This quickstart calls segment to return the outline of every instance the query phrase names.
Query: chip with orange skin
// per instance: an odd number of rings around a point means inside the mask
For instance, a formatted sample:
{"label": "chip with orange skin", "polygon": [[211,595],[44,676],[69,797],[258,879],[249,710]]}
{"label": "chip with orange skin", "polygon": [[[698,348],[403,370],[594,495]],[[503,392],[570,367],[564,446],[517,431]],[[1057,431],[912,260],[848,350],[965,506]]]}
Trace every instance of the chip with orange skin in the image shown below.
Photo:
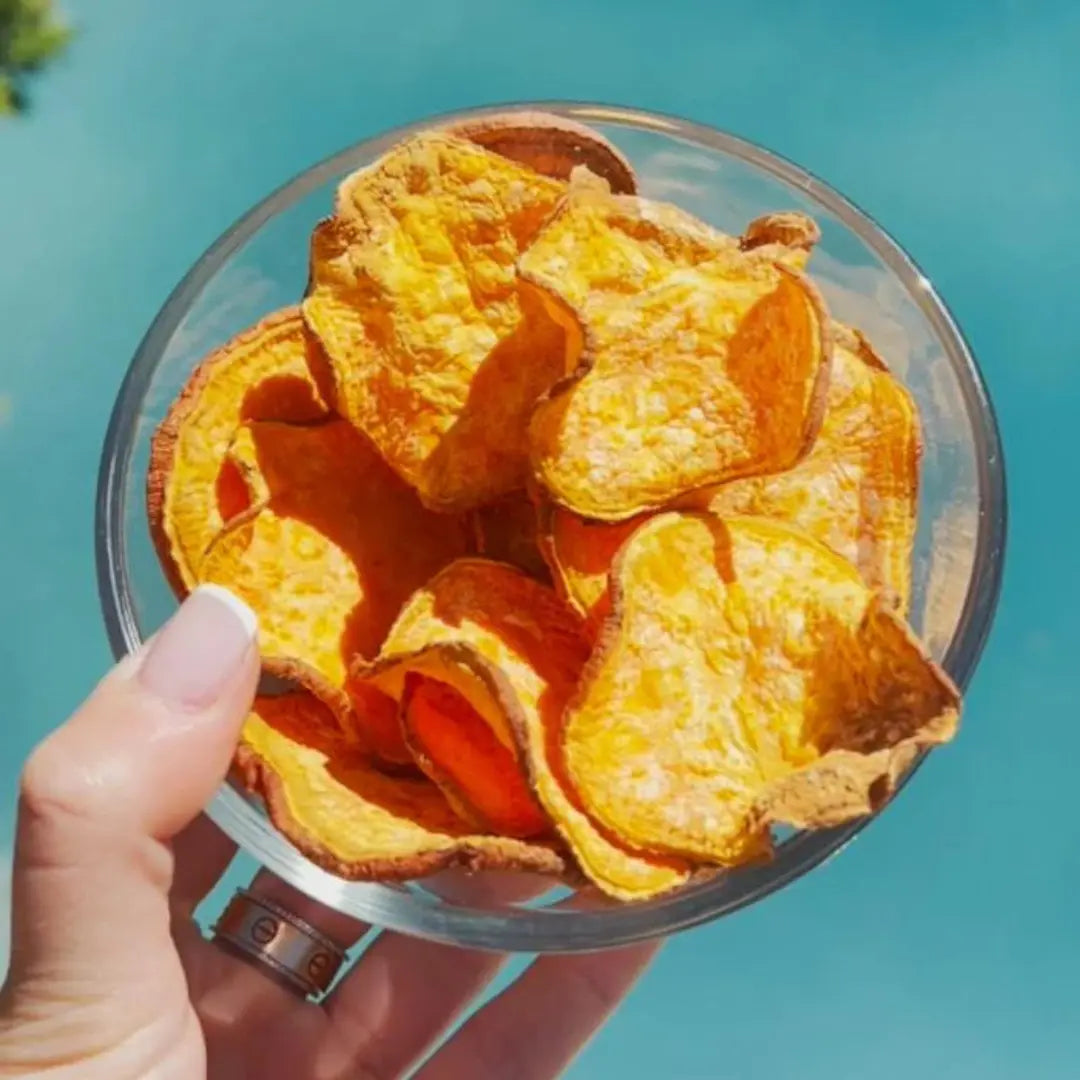
{"label": "chip with orange skin", "polygon": [[[810,453],[792,469],[774,475],[744,479],[694,492],[678,502],[683,509],[707,509],[718,515],[763,516],[786,521],[823,542],[857,566],[866,582],[900,612],[906,611],[911,585],[911,559],[916,529],[921,443],[917,410],[909,393],[891,374],[860,332],[835,323],[835,348],[825,414],[819,435]],[[541,547],[567,600],[596,626],[609,607],[608,574],[618,549],[648,514],[620,523],[591,522],[559,507],[548,506],[541,511]]]}
{"label": "chip with orange skin", "polygon": [[371,439],[390,466],[416,489],[425,505],[444,511],[468,510],[524,485],[527,475],[527,421],[536,399],[566,373],[563,333],[534,294],[521,289],[515,262],[557,204],[566,186],[465,140],[438,133],[415,136],[340,185],[334,216],[313,232],[310,282],[303,315],[325,348],[337,411]]}
{"label": "chip with orange skin", "polygon": [[447,129],[448,133],[474,142],[493,152],[527,166],[544,175],[568,181],[575,169],[582,167],[607,182],[611,191],[620,194],[636,194],[637,182],[632,166],[619,149],[594,129],[577,121],[541,111],[518,110],[478,117],[456,123]]}
{"label": "chip with orange skin", "polygon": [[[868,584],[889,597],[902,612],[910,592],[910,563],[917,521],[918,473],[921,450],[917,410],[908,392],[891,374],[860,332],[834,323],[836,345],[825,414],[819,435],[810,454],[791,470],[770,476],[744,479],[695,492],[679,501],[680,507],[709,509],[718,514],[765,516],[787,521],[829,545],[859,568]],[[546,558],[571,605],[596,620],[606,614],[608,603],[608,572],[619,547],[648,514],[620,523],[593,522],[549,504],[541,510],[541,544]]]}
{"label": "chip with orange skin", "polygon": [[900,611],[906,611],[911,585],[911,559],[916,533],[921,442],[917,409],[907,389],[892,376],[861,333],[837,324],[833,366],[826,410],[820,434],[810,454],[792,469],[772,476],[743,479],[694,495],[687,503],[704,507],[721,516],[756,515],[786,520],[821,541],[857,566],[869,587],[879,591]]}
{"label": "chip with orange skin", "polygon": [[821,298],[805,277],[779,262],[740,251],[737,243],[669,207],[580,187],[572,193],[518,263],[522,278],[540,290],[553,316],[567,327],[568,365],[577,369],[538,404],[530,423],[530,454],[536,480],[555,502],[588,519],[623,520],[705,485],[790,467],[809,451],[819,428],[827,386],[831,344],[828,319]]}
{"label": "chip with orange skin", "polygon": [[522,838],[534,837],[550,831],[550,822],[534,796],[515,752],[502,743],[489,725],[464,696],[447,684],[411,670],[405,675],[401,705],[401,720],[406,740],[423,772],[436,783],[459,813],[481,831]]}
{"label": "chip with orange skin", "polygon": [[650,514],[643,514],[621,522],[608,522],[585,519],[562,507],[544,501],[538,512],[540,527],[540,547],[550,568],[558,590],[569,605],[582,615],[593,633],[597,631],[610,610],[609,572],[617,552],[632,533]]}
{"label": "chip with orange skin", "polygon": [[302,691],[274,697],[258,697],[244,725],[236,758],[236,775],[243,786],[262,797],[274,826],[311,860],[339,877],[355,880],[406,880],[454,866],[481,869],[523,870],[561,876],[565,869],[564,859],[553,846],[477,833],[461,820],[437,788],[426,779],[384,775],[359,748],[330,733],[325,708],[314,696]]}
{"label": "chip with orange skin", "polygon": [[354,718],[351,727],[359,731],[364,742],[383,765],[403,769],[415,768],[415,759],[405,740],[397,701],[366,682],[346,676],[345,690]]}
{"label": "chip with orange skin", "polygon": [[836,825],[879,808],[920,749],[950,740],[958,724],[959,694],[946,675],[928,658],[905,624],[866,586],[855,568],[824,545],[787,525],[766,519],[666,513],[646,521],[623,546],[612,570],[613,610],[574,699],[565,711],[562,743],[569,777],[591,817],[632,846],[735,866],[767,849],[771,823],[816,827]]}
{"label": "chip with orange skin", "polygon": [[214,580],[240,594],[260,615],[263,670],[295,688],[279,697],[257,697],[237,754],[234,779],[263,798],[274,825],[321,866],[348,879],[395,881],[454,867],[548,873],[635,902],[771,856],[773,826],[830,827],[878,809],[924,750],[953,737],[960,697],[901,619],[909,598],[920,448],[916,406],[859,333],[833,323],[804,272],[822,231],[801,212],[768,213],[729,237],[674,206],[639,199],[628,159],[596,131],[553,114],[517,111],[469,118],[408,139],[339,185],[332,218],[315,227],[305,302],[268,318],[204,361],[155,437],[147,495],[154,540],[176,591]]}
{"label": "chip with orange skin", "polygon": [[477,553],[493,561],[507,563],[517,567],[539,581],[550,583],[551,578],[549,568],[540,547],[538,512],[533,500],[524,489],[502,497],[477,509],[472,515]]}
{"label": "chip with orange skin", "polygon": [[790,211],[766,214],[751,221],[738,240],[743,251],[755,251],[760,255],[768,255],[798,270],[804,269],[814,248],[821,239],[821,229],[814,220],[801,212]]}
{"label": "chip with orange skin", "polygon": [[354,745],[368,746],[367,742],[359,737],[357,723],[349,697],[342,689],[334,686],[320,673],[303,661],[289,657],[261,656],[261,675],[259,693],[269,695],[282,694],[288,692],[302,692],[312,695],[322,707],[319,716],[328,723],[327,733],[346,739]]}
{"label": "chip with orange skin", "polygon": [[288,308],[267,317],[205,358],[196,368],[153,437],[147,484],[147,505],[151,533],[164,570],[177,593],[185,594],[196,581],[199,565],[212,540],[231,516],[243,509],[243,492],[235,474],[221,472],[228,448],[240,425],[251,420],[312,421],[327,416],[327,407],[311,377],[309,363],[320,346],[306,329],[298,308]]}
{"label": "chip with orange skin", "polygon": [[462,559],[445,569],[409,601],[388,635],[379,659],[373,664],[357,664],[357,673],[400,700],[408,673],[418,673],[455,688],[485,720],[504,747],[514,752],[524,768],[537,799],[573,853],[586,876],[607,894],[626,900],[647,898],[675,888],[689,880],[691,867],[680,859],[639,855],[606,834],[590,820],[564,782],[557,738],[562,709],[574,690],[590,651],[581,623],[555,593],[514,568],[479,559]]}
{"label": "chip with orange skin", "polygon": [[[251,491],[252,507],[214,540],[200,568],[200,580],[229,587],[258,614],[260,625],[260,646],[265,662],[279,674],[288,675],[290,661],[303,665],[309,686],[314,673],[339,695],[345,690],[347,662],[355,656],[375,657],[403,602],[436,571],[469,549],[468,522],[425,510],[412,490],[384,463],[375,448],[344,420],[336,419],[303,427],[271,422],[251,423],[239,432],[231,452]],[[370,711],[373,743],[379,752],[408,761],[400,742],[394,745],[375,700],[366,703],[354,700],[361,735]]]}

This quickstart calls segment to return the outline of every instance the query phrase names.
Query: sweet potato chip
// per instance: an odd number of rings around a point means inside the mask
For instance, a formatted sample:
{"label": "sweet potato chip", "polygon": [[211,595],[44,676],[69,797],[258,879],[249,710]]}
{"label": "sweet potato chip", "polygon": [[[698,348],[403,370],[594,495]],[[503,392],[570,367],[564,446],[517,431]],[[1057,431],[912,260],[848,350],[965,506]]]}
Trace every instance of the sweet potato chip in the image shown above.
{"label": "sweet potato chip", "polygon": [[550,583],[549,569],[539,545],[537,509],[526,491],[513,492],[478,509],[472,515],[477,552],[490,560],[509,564],[517,567],[539,581]]}
{"label": "sweet potato chip", "polygon": [[829,828],[877,810],[925,750],[952,738],[959,722],[959,693],[903,621],[911,588],[920,449],[917,406],[858,332],[833,323],[805,270],[822,232],[801,212],[767,213],[729,236],[676,206],[640,198],[629,160],[598,131],[554,114],[519,110],[452,122],[406,139],[338,185],[332,215],[311,233],[309,279],[302,304],[271,315],[203,360],[154,436],[146,494],[153,540],[176,592],[210,581],[231,589],[259,615],[264,684],[242,733],[232,778],[262,798],[275,827],[318,864],[347,879],[404,880],[452,867],[549,873],[625,901],[642,901],[771,856],[774,827]]}
{"label": "sweet potato chip", "polygon": [[322,707],[319,715],[330,723],[327,732],[347,739],[355,745],[363,742],[358,735],[358,726],[349,697],[341,688],[334,686],[319,672],[304,662],[290,657],[267,656],[262,658],[261,668],[260,693],[271,695],[289,692],[303,692],[312,695]]}
{"label": "sweet potato chip", "polygon": [[911,580],[911,556],[915,538],[921,445],[917,412],[910,394],[887,370],[860,333],[838,325],[827,407],[821,431],[811,453],[791,470],[776,475],[739,480],[694,497],[693,502],[721,515],[760,515],[788,521],[823,542],[857,566],[869,586],[882,592],[900,611],[906,610]]}
{"label": "sweet potato chip", "polygon": [[507,838],[474,834],[457,816],[438,789],[427,780],[383,775],[358,748],[328,734],[324,707],[310,694],[299,692],[275,697],[259,697],[244,726],[237,756],[238,771],[245,787],[263,797],[273,824],[308,858],[336,875],[353,880],[402,880],[425,875],[452,865],[475,869],[510,869],[561,875],[565,867],[561,856],[551,847]]}
{"label": "sweet potato chip", "polygon": [[906,627],[867,587],[854,567],[814,539],[777,521],[668,513],[645,522],[626,543],[613,566],[613,612],[577,694],[566,711],[563,744],[568,774],[590,815],[632,845],[728,865],[740,863],[767,847],[769,823],[828,826],[874,810],[884,801],[918,750],[951,739],[957,725],[959,696],[946,675],[931,662]]}
{"label": "sweet potato chip", "polygon": [[812,218],[800,212],[779,212],[765,215],[752,221],[740,237],[740,247],[745,251],[753,251],[770,256],[796,269],[802,270],[808,262],[811,252],[821,238],[821,229]]}
{"label": "sweet potato chip", "polygon": [[[861,333],[835,323],[836,343],[825,414],[819,435],[810,454],[790,470],[770,476],[747,478],[696,492],[679,501],[681,507],[707,509],[720,516],[761,516],[786,521],[823,542],[857,566],[866,582],[902,613],[906,608],[910,592],[912,550],[916,532],[920,446],[918,415],[909,393],[889,373]],[[561,508],[547,506],[541,512],[542,549],[557,581],[569,602],[595,625],[608,612],[608,575],[615,554],[645,516],[618,523],[592,522]]]}
{"label": "sweet potato chip", "polygon": [[544,501],[538,512],[541,550],[551,570],[557,589],[571,607],[584,616],[594,634],[609,611],[609,572],[617,552],[636,528],[651,515],[645,514],[620,522],[604,522],[585,519],[563,508]]}
{"label": "sweet potato chip", "polygon": [[204,359],[193,373],[153,438],[147,488],[147,504],[151,533],[164,569],[177,593],[185,593],[197,579],[197,570],[208,547],[227,519],[243,508],[242,491],[234,474],[221,472],[226,452],[240,424],[250,420],[312,421],[326,415],[327,409],[312,380],[308,363],[320,346],[306,330],[297,308],[288,308],[269,316]]}
{"label": "sweet potato chip", "polygon": [[489,725],[502,744],[519,755],[538,800],[572,850],[586,875],[606,893],[624,899],[641,899],[675,888],[689,879],[690,867],[679,859],[637,855],[606,835],[591,822],[563,782],[557,735],[562,708],[573,691],[589,651],[579,621],[550,590],[512,568],[478,559],[465,559],[452,564],[412,598],[390,632],[377,663],[359,666],[373,682],[392,696],[403,697],[405,677],[412,671],[449,685],[464,696]]}
{"label": "sweet potato chip", "polygon": [[354,717],[351,726],[384,766],[392,766],[395,771],[414,770],[415,759],[405,740],[397,701],[368,683],[347,676],[345,689]]}
{"label": "sweet potato chip", "polygon": [[450,134],[473,141],[488,150],[527,166],[546,176],[568,181],[574,169],[583,166],[590,172],[606,181],[612,191],[619,194],[636,194],[636,178],[628,160],[612,143],[587,125],[549,113],[530,111],[514,111],[465,121],[447,129]]}
{"label": "sweet potato chip", "polygon": [[[374,657],[406,598],[435,572],[468,549],[467,522],[424,510],[414,492],[386,466],[373,446],[342,419],[302,427],[270,422],[252,423],[239,434],[233,449],[240,473],[250,479],[253,507],[215,539],[200,568],[200,580],[225,585],[246,601],[260,618],[260,646],[265,660],[280,674],[289,674],[288,660],[303,663],[340,693],[345,687],[347,661],[356,655]],[[376,750],[388,752],[378,700],[370,702],[372,738]],[[367,711],[360,707],[357,722],[363,732]]]}
{"label": "sweet potato chip", "polygon": [[313,234],[311,280],[303,308],[305,319],[326,347],[338,411],[371,438],[389,464],[417,490],[424,504],[442,510],[469,509],[523,485],[527,475],[527,420],[537,398],[565,373],[563,333],[534,294],[523,292],[514,268],[518,257],[552,211],[566,187],[469,142],[442,134],[414,137],[340,185],[336,218],[321,224]]}
{"label": "sweet potato chip", "polygon": [[556,502],[588,518],[622,520],[707,484],[790,467],[809,451],[819,427],[828,380],[829,326],[820,298],[804,277],[779,263],[739,252],[736,242],[699,224],[682,227],[678,211],[639,200],[577,189],[518,263],[522,277],[542,290],[554,315],[568,327],[569,366],[577,365],[577,374],[559,385],[535,408],[530,427],[530,448],[536,478]]}
{"label": "sweet potato chip", "polygon": [[485,719],[464,696],[447,684],[410,670],[405,676],[401,712],[407,741],[424,773],[438,785],[461,816],[482,831],[523,838],[533,837],[551,830],[549,821],[533,795],[514,751],[503,744]]}

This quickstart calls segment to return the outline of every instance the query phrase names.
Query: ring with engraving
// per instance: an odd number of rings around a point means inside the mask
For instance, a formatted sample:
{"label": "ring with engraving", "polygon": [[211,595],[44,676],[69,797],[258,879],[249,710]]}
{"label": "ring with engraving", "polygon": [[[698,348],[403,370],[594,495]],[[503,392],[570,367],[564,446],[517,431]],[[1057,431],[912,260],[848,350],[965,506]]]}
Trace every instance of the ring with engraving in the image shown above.
{"label": "ring with engraving", "polygon": [[263,965],[271,972],[306,997],[319,997],[330,987],[346,957],[345,951],[311,924],[277,903],[245,889],[238,889],[213,929],[213,939]]}

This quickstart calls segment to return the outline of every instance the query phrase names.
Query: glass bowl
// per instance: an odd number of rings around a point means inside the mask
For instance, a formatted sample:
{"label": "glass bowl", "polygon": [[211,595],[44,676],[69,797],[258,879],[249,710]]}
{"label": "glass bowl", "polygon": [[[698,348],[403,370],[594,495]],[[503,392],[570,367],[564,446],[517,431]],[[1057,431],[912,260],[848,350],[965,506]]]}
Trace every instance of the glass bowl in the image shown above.
{"label": "glass bowl", "polygon": [[[643,195],[674,202],[732,234],[762,212],[801,209],[818,220],[824,234],[810,265],[834,316],[863,330],[918,399],[925,441],[911,617],[915,628],[962,688],[972,675],[992,621],[1002,572],[1006,514],[1003,461],[993,410],[974,359],[944,304],[915,264],[880,227],[820,180],[768,151],[720,131],[665,116],[598,105],[529,103],[433,118],[366,140],[312,167],[256,205],[202,256],[168,299],[140,345],[119,392],[104,445],[96,505],[96,560],[101,602],[110,643],[117,657],[131,651],[175,609],[176,601],[160,569],[147,529],[144,490],[151,434],[201,356],[269,311],[296,302],[306,286],[309,232],[330,207],[333,189],[343,175],[372,161],[405,135],[433,124],[516,108],[543,109],[590,123],[619,145],[637,170]],[[863,820],[833,830],[787,835],[770,864],[727,873],[665,897],[635,904],[578,902],[563,891],[527,905],[453,902],[418,883],[400,886],[344,882],[312,864],[272,828],[260,805],[226,784],[207,812],[245,850],[283,879],[336,910],[385,928],[468,947],[529,952],[595,950],[672,933],[734,911],[773,892],[821,863],[866,826]]]}

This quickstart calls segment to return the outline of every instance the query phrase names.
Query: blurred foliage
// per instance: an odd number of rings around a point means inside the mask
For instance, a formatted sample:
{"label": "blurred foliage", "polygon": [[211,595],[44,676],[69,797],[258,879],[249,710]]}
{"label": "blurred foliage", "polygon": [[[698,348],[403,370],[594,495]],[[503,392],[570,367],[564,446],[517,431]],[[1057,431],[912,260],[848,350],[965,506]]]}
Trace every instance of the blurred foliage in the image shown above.
{"label": "blurred foliage", "polygon": [[70,30],[54,13],[52,0],[0,0],[0,115],[22,112],[27,106],[25,85],[27,79],[64,48],[70,38]]}

